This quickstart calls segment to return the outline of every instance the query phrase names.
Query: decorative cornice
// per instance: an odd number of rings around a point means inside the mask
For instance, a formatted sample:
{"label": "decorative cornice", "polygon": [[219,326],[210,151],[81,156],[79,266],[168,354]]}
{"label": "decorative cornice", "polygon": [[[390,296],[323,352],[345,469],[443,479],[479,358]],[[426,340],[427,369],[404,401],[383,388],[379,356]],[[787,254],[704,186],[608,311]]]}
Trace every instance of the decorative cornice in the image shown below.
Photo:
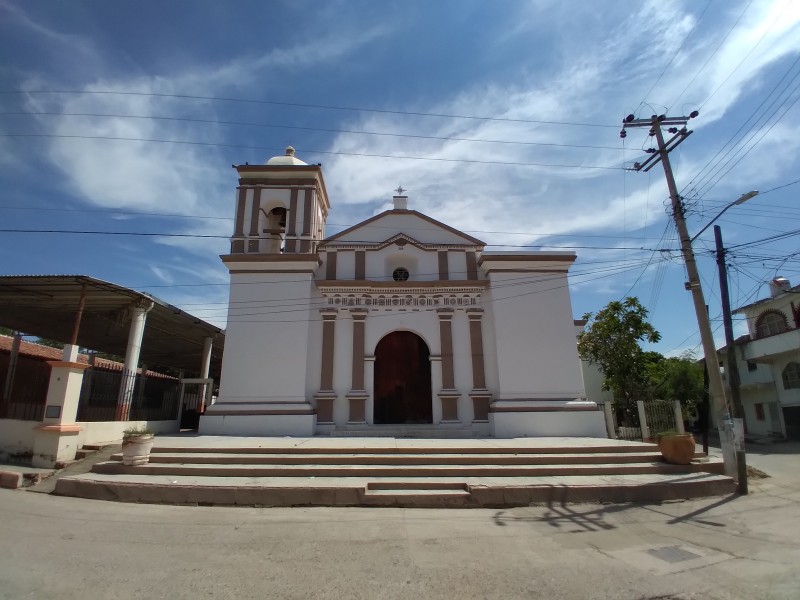
{"label": "decorative cornice", "polygon": [[316,285],[319,289],[329,292],[356,293],[354,292],[372,293],[379,292],[403,294],[424,293],[433,293],[437,291],[444,293],[453,293],[457,292],[470,293],[479,293],[489,286],[489,281],[485,280],[471,281],[467,280],[403,281],[405,282],[385,281],[341,280],[315,280]]}

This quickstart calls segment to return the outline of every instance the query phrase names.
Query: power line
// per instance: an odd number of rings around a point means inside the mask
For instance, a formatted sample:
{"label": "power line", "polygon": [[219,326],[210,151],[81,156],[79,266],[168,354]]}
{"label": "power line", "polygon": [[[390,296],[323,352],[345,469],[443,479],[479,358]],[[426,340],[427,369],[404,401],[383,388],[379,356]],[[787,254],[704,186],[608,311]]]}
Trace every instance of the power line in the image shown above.
{"label": "power line", "polygon": [[648,91],[639,105],[640,107],[644,105],[649,95],[650,95],[674,61],[689,39],[692,35],[704,16],[711,4],[711,0],[708,0],[706,5],[702,12],[694,24],[691,30],[687,34],[679,47],[672,56]]}
{"label": "power line", "polygon": [[[31,211],[76,212],[115,215],[130,215],[137,216],[219,220],[234,221],[233,217],[222,217],[202,215],[132,211],[112,209],[89,209],[58,207],[41,207],[0,205],[0,209]],[[463,233],[478,234],[517,235],[551,237],[578,237],[616,239],[627,239],[631,236],[621,236],[594,234],[561,233],[525,232],[470,230],[464,229]],[[349,228],[358,224],[343,224],[327,222],[327,226],[337,228]],[[381,229],[395,229],[396,227],[370,224],[365,227]],[[440,228],[430,227],[418,227],[417,231],[436,231]],[[651,239],[642,236],[642,240]]]}
{"label": "power line", "polygon": [[48,94],[106,95],[151,97],[230,102],[251,104],[270,105],[345,111],[403,115],[488,121],[540,124],[591,127],[616,128],[616,125],[528,119],[504,117],[495,117],[438,113],[430,113],[415,111],[406,111],[357,107],[314,104],[266,100],[180,94],[129,91],[91,90],[5,90],[0,93],[5,95]]}
{"label": "power line", "polygon": [[[694,82],[700,74],[720,49],[739,23],[744,15],[754,0],[750,0],[730,29],[711,54],[679,95],[670,105],[670,107],[674,106]],[[669,108],[665,111],[669,113]]]}
{"label": "power line", "polygon": [[223,125],[230,125],[310,131],[364,135],[436,140],[441,141],[460,141],[476,143],[506,144],[577,148],[617,150],[616,146],[606,146],[522,141],[467,138],[448,136],[438,136],[355,130],[276,124],[182,117],[97,113],[34,111],[21,111],[17,112],[2,112],[0,116],[38,115],[45,116],[70,116],[104,118],[117,118],[151,120],[187,122]]}
{"label": "power line", "polygon": [[[530,166],[554,168],[566,168],[616,170],[622,170],[624,167],[589,165],[537,163],[531,162],[493,161],[473,159],[457,159],[437,157],[402,156],[352,152],[313,150],[308,149],[304,151],[309,154],[319,154],[392,159],[479,164],[514,166]],[[272,152],[279,152],[279,150],[272,147],[184,140],[170,140],[115,136],[101,136],[33,133],[2,133],[0,137],[25,138],[51,138],[97,140],[124,141],[189,145],[211,147],[234,148],[256,150],[266,150]]]}
{"label": "power line", "polygon": [[[21,233],[54,234],[93,235],[128,236],[157,237],[196,238],[223,239],[230,239],[231,235],[205,234],[175,233],[143,232],[123,232],[80,230],[10,229],[0,229],[0,233]],[[566,250],[571,249],[623,250],[651,250],[643,247],[597,246],[574,246],[546,244],[531,244],[525,245],[503,244],[485,244],[486,247],[540,248],[547,247]],[[359,243],[370,244],[375,242],[367,240],[355,240],[350,243]]]}

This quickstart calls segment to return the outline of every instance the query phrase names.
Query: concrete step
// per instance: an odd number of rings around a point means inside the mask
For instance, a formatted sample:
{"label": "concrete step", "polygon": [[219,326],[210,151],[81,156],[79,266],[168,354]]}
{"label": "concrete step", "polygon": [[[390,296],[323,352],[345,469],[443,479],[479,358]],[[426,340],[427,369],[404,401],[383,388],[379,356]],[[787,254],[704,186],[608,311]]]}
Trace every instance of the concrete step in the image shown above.
{"label": "concrete step", "polygon": [[103,500],[200,505],[287,506],[375,506],[472,508],[525,506],[538,503],[605,502],[648,502],[729,494],[734,492],[735,484],[731,478],[707,473],[669,473],[524,478],[516,477],[485,480],[478,478],[443,478],[433,482],[427,479],[297,478],[256,479],[248,477],[171,477],[140,475],[108,475],[90,473],[58,479],[55,494]]}
{"label": "concrete step", "polygon": [[449,428],[443,425],[413,426],[392,425],[380,426],[371,425],[363,427],[354,426],[335,429],[329,433],[331,438],[349,437],[370,438],[387,438],[436,439],[462,439],[467,440],[472,439],[477,435],[472,429],[456,428]]}
{"label": "concrete step", "polygon": [[256,446],[246,446],[226,445],[224,441],[208,446],[193,446],[174,444],[153,447],[151,454],[198,454],[202,453],[221,454],[405,454],[513,454],[521,455],[542,454],[579,454],[612,453],[616,454],[650,452],[659,452],[657,445],[646,443],[606,444],[601,442],[596,445],[566,445],[552,446],[498,445],[460,443],[449,445],[430,445],[420,442],[413,444],[377,446],[367,445],[360,447],[351,444],[337,446],[333,439],[328,444],[320,443],[306,445],[288,446],[267,444]]}
{"label": "concrete step", "polygon": [[578,465],[573,464],[517,465],[490,464],[468,465],[427,464],[423,465],[383,465],[311,464],[293,465],[271,464],[252,465],[231,463],[209,464],[151,463],[139,466],[126,466],[116,460],[95,464],[92,471],[96,473],[116,474],[177,475],[223,477],[390,477],[394,476],[417,477],[523,477],[581,475],[601,475],[633,473],[664,473],[713,472],[722,467],[721,463],[695,463],[686,466],[668,464],[663,462],[649,462]]}
{"label": "concrete step", "polygon": [[80,460],[84,459],[96,453],[98,450],[92,450],[83,448],[85,449],[80,449],[76,451],[75,459]]}
{"label": "concrete step", "polygon": [[[151,454],[149,463],[154,464],[219,464],[302,465],[306,464],[327,465],[516,465],[576,464],[661,462],[661,454],[657,452],[628,453],[528,454],[452,454],[448,453],[426,454],[382,454],[364,453],[342,454],[290,454],[190,453],[159,453]],[[111,460],[122,460],[122,453],[112,455]]]}

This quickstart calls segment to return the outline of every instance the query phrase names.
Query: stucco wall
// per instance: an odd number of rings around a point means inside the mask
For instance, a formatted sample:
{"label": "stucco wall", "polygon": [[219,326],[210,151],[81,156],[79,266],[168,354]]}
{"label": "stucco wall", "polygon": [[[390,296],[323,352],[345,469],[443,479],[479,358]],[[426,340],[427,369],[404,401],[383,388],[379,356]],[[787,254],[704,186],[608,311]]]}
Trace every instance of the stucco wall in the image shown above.
{"label": "stucco wall", "polygon": [[504,398],[582,397],[584,392],[579,359],[575,342],[573,320],[566,273],[527,274],[516,272],[492,272],[489,276],[491,283],[489,302],[484,302],[492,315],[496,348],[498,383],[497,396]]}
{"label": "stucco wall", "polygon": [[35,428],[42,424],[37,421],[27,421],[11,419],[0,419],[0,460],[7,460],[11,458],[22,458],[32,453],[35,432]]}
{"label": "stucco wall", "polygon": [[309,307],[310,300],[316,293],[309,273],[258,273],[232,274],[229,313],[218,403],[230,402],[301,401],[306,400],[306,374],[310,319],[319,317],[316,310]]}

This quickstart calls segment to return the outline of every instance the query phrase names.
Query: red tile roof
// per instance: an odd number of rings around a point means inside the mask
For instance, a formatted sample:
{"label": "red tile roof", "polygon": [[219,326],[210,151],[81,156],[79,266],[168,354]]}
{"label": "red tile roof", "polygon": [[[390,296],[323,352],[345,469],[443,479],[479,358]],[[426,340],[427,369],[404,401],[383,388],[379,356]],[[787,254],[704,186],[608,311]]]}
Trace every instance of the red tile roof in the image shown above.
{"label": "red tile roof", "polygon": [[[30,342],[23,339],[20,345],[20,355],[46,360],[62,360],[62,350],[59,349]],[[94,364],[96,368],[108,371],[122,371],[124,367],[123,363],[99,357],[95,357]],[[5,353],[11,353],[13,338],[5,335],[0,335],[0,352]],[[170,376],[148,370],[146,376],[155,377],[170,378]],[[79,354],[77,362],[85,364],[89,364],[89,357],[85,354]],[[141,373],[141,369],[137,369],[137,373]]]}

